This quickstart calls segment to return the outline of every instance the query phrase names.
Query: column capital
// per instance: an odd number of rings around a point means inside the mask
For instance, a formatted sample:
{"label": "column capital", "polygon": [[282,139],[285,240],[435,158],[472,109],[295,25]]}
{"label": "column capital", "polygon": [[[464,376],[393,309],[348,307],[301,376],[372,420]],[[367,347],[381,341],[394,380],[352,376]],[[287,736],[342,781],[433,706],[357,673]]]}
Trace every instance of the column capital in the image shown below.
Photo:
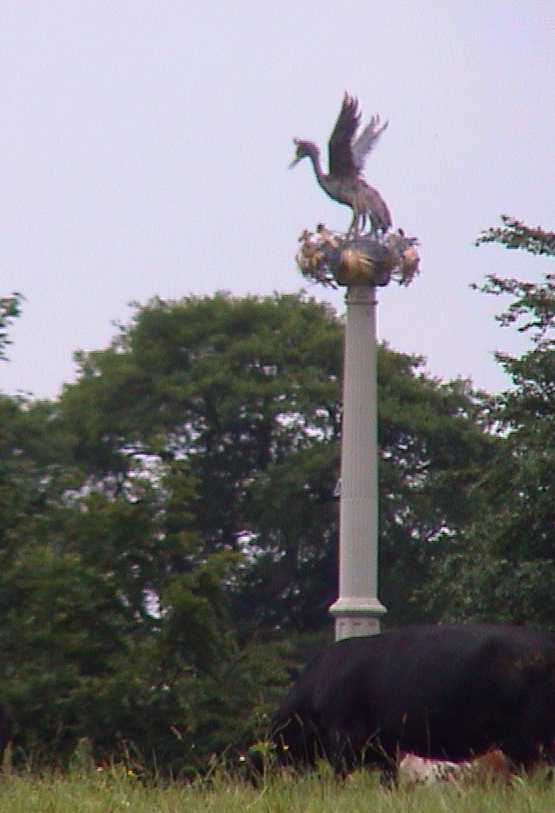
{"label": "column capital", "polygon": [[363,285],[351,285],[347,287],[345,295],[345,301],[347,305],[373,305],[377,303],[376,290],[375,286]]}

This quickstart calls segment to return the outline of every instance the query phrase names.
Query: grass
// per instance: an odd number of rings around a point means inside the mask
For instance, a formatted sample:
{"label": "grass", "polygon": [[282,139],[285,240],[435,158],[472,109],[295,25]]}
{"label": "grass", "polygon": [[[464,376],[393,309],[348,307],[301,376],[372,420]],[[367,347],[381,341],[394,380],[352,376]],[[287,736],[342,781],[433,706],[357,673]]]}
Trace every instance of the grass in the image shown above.
{"label": "grass", "polygon": [[192,783],[172,782],[146,783],[120,765],[99,772],[76,770],[66,773],[54,772],[37,775],[30,772],[6,774],[0,778],[0,812],[5,813],[122,813],[127,810],[136,813],[266,813],[402,813],[529,813],[552,813],[555,809],[555,784],[539,774],[531,779],[516,778],[510,787],[502,784],[462,787],[447,782],[429,786],[403,787],[390,791],[380,787],[376,775],[360,771],[344,782],[337,782],[327,770],[295,779],[276,778],[257,789],[216,772],[209,780],[198,780]]}

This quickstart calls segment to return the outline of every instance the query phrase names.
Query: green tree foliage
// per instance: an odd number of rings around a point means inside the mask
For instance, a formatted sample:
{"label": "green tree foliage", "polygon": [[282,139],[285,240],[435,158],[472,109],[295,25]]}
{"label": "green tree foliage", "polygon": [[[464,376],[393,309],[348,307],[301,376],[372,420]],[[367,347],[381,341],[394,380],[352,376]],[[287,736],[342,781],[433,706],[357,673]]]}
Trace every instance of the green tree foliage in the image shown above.
{"label": "green tree foliage", "polygon": [[[191,530],[188,509],[193,493],[190,477],[177,462],[152,478],[130,475],[126,488],[116,493],[99,488],[74,461],[75,439],[62,422],[57,405],[1,397],[0,402],[0,645],[1,700],[14,716],[16,745],[26,752],[63,760],[84,736],[93,740],[97,754],[123,753],[133,741],[148,761],[156,753],[166,769],[192,770],[210,755],[248,733],[253,710],[265,701],[251,687],[254,675],[258,687],[274,663],[268,656],[254,667],[255,646],[239,652],[229,615],[223,586],[235,577],[236,556],[223,552],[205,555]],[[286,679],[278,663],[268,685]],[[179,502],[179,520],[171,514]]]}
{"label": "green tree foliage", "polygon": [[[483,493],[483,509],[476,521],[467,528],[440,567],[432,584],[430,605],[437,607],[439,602],[446,618],[491,619],[552,625],[555,614],[555,332],[555,274],[547,269],[539,282],[532,283],[490,275],[478,290],[496,296],[510,296],[512,301],[497,318],[501,325],[515,327],[530,338],[530,348],[519,357],[497,352],[497,359],[512,380],[510,388],[489,400],[489,419],[493,429],[502,439],[498,453],[476,482],[476,489]],[[489,229],[479,239],[479,243],[494,242],[511,249],[520,249],[550,258],[555,256],[555,233],[528,227],[512,218],[504,217],[502,227]]]}
{"label": "green tree foliage", "polygon": [[428,579],[431,567],[442,559],[453,541],[478,512],[481,496],[473,487],[479,473],[490,463],[496,443],[484,430],[482,394],[473,392],[468,382],[461,380],[444,384],[427,377],[421,372],[421,358],[383,352],[380,357],[378,370],[379,396],[379,448],[381,456],[379,474],[380,526],[380,597],[388,609],[387,623],[404,623],[436,619],[433,612],[425,612],[416,597],[419,589]]}
{"label": "green tree foliage", "polygon": [[[291,296],[237,299],[220,294],[212,298],[189,298],[179,302],[154,301],[138,311],[131,326],[123,329],[110,349],[80,357],[82,373],[78,384],[67,388],[60,403],[65,421],[77,438],[76,455],[105,493],[126,493],[132,487],[138,470],[149,476],[170,471],[188,472],[196,494],[193,500],[157,489],[161,502],[161,532],[168,547],[187,532],[185,511],[192,511],[197,556],[226,551],[243,556],[243,565],[228,588],[239,618],[246,609],[245,590],[252,581],[252,568],[264,569],[265,554],[275,546],[274,540],[260,539],[258,516],[268,510],[262,499],[262,475],[275,479],[295,472],[292,487],[299,507],[298,492],[306,493],[302,471],[311,465],[320,497],[315,506],[312,492],[308,493],[297,528],[303,519],[313,548],[322,549],[321,538],[325,515],[333,520],[335,509],[330,497],[337,477],[335,444],[340,424],[339,380],[341,357],[341,325],[325,307]],[[176,550],[170,567],[186,572],[189,562]],[[250,627],[257,607],[248,607]],[[282,583],[275,596],[288,589]],[[275,559],[283,554],[275,548]]]}
{"label": "green tree foliage", "polygon": [[8,328],[11,321],[19,316],[21,311],[21,301],[23,297],[20,293],[15,293],[10,296],[0,298],[0,360],[6,360],[5,350],[6,346],[11,343],[8,334]]}
{"label": "green tree foliage", "polygon": [[[78,354],[79,376],[54,404],[2,400],[0,501],[6,512],[0,516],[0,638],[11,657],[2,667],[4,693],[16,719],[18,744],[68,753],[84,735],[106,752],[134,741],[147,756],[155,751],[166,767],[189,767],[251,734],[256,711],[262,713],[287,678],[286,670],[317,636],[330,636],[328,607],[337,595],[337,501],[332,498],[337,479],[341,428],[342,322],[330,309],[303,295],[241,298],[220,295],[169,302],[156,299],[139,308],[106,350]],[[471,485],[497,446],[482,427],[481,401],[465,381],[443,384],[425,375],[421,359],[380,347],[378,360],[381,515],[381,593],[393,623],[423,617],[411,596],[479,506]]]}
{"label": "green tree foliage", "polygon": [[[186,572],[190,564],[178,546],[183,534],[195,533],[197,556],[226,551],[243,557],[235,578],[226,586],[235,622],[244,639],[257,630],[314,631],[330,625],[326,609],[336,596],[337,506],[332,497],[338,474],[338,446],[341,422],[342,322],[326,307],[300,295],[236,299],[221,293],[212,298],[187,298],[177,303],[154,300],[139,310],[107,350],[77,356],[82,370],[77,384],[66,387],[59,406],[65,423],[76,439],[75,454],[93,484],[107,495],[128,495],[136,489],[137,478],[148,478],[160,500],[159,533],[174,569]],[[479,426],[479,403],[465,382],[443,385],[422,373],[422,360],[383,348],[379,352],[382,549],[382,590],[394,621],[418,616],[418,607],[409,603],[410,594],[444,544],[471,515],[469,485],[490,454],[491,444]],[[162,484],[172,471],[194,484],[195,498],[165,489]]]}

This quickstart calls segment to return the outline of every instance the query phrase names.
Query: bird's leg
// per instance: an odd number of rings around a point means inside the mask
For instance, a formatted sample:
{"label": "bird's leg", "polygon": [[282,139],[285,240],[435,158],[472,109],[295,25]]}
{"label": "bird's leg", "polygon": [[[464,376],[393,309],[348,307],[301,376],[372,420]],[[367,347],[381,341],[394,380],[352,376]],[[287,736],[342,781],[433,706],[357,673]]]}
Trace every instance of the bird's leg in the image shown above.
{"label": "bird's leg", "polygon": [[362,212],[359,217],[360,217],[360,233],[364,235],[367,225],[367,213],[363,212]]}
{"label": "bird's leg", "polygon": [[347,232],[347,236],[351,236],[356,237],[358,236],[358,223],[359,215],[356,209],[353,212],[353,217],[351,223]]}
{"label": "bird's leg", "polygon": [[378,238],[378,228],[375,220],[370,213],[367,214],[368,224],[368,235],[374,238]]}

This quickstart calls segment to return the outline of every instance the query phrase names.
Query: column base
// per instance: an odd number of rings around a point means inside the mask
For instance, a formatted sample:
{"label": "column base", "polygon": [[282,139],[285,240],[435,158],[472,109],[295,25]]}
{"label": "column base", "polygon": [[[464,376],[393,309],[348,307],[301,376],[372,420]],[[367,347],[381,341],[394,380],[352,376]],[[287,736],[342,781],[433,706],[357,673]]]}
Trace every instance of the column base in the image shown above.
{"label": "column base", "polygon": [[335,618],[335,637],[336,641],[352,637],[359,637],[379,634],[381,630],[380,619],[388,610],[376,599],[340,598],[330,607],[329,611]]}

